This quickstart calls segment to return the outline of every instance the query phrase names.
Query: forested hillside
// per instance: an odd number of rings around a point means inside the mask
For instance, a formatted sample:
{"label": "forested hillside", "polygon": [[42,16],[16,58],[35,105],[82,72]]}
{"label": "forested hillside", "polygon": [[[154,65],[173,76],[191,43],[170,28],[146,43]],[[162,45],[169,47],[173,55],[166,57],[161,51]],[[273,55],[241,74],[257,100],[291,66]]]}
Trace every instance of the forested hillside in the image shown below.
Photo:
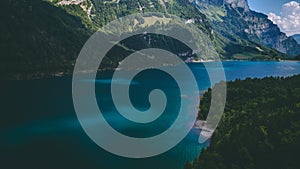
{"label": "forested hillside", "polygon": [[[3,25],[0,29],[0,48],[2,52],[0,67],[0,76],[3,78],[16,79],[48,77],[66,75],[71,75],[75,61],[83,45],[90,36],[102,26],[120,17],[136,13],[155,12],[165,13],[175,15],[184,19],[195,25],[207,35],[222,59],[267,60],[272,60],[286,57],[287,56],[275,50],[247,40],[239,37],[233,38],[225,36],[214,29],[213,22],[189,1],[185,0],[106,0],[46,0],[5,0],[2,4],[1,17]],[[160,41],[159,44],[173,44],[173,42]],[[169,47],[177,50],[178,46],[175,45]],[[150,48],[153,43],[150,40]],[[200,57],[205,58],[205,56]]]}
{"label": "forested hillside", "polygon": [[[275,50],[243,38],[236,35],[235,37],[228,36],[222,32],[214,30],[215,25],[211,24],[216,24],[209,19],[212,19],[200,11],[191,1],[185,0],[122,0],[116,1],[112,0],[79,0],[81,3],[66,4],[61,2],[68,2],[71,0],[54,0],[53,4],[64,9],[73,15],[80,16],[84,22],[91,27],[100,27],[120,17],[136,13],[155,12],[166,13],[171,14],[190,21],[194,24],[198,26],[198,28],[208,35],[218,53],[219,53],[221,58],[228,59],[244,59],[255,60],[259,59],[261,60],[283,58],[287,56]],[[86,12],[85,6],[92,6],[91,12]],[[212,13],[215,9],[211,9]],[[240,20],[236,20],[238,23]]]}
{"label": "forested hillside", "polygon": [[0,75],[3,78],[8,78],[12,79],[30,77],[42,77],[46,75],[59,75],[63,73],[67,73],[72,71],[72,66],[75,62],[75,60],[84,43],[92,32],[88,29],[82,23],[80,18],[68,14],[65,10],[53,6],[48,2],[40,0],[6,0],[2,2],[0,14],[2,25],[0,29],[0,48],[1,52]]}
{"label": "forested hillside", "polygon": [[[300,75],[287,78],[272,78],[238,80],[228,83],[228,92],[225,110],[221,121],[211,140],[211,144],[207,149],[203,151],[198,159],[194,161],[193,166],[186,164],[186,169],[264,169],[268,168],[277,169],[281,169],[285,168],[292,169],[296,169],[300,168],[300,164],[298,160],[300,149]],[[210,102],[210,91],[203,96],[199,114],[199,118],[204,119],[208,110]]]}

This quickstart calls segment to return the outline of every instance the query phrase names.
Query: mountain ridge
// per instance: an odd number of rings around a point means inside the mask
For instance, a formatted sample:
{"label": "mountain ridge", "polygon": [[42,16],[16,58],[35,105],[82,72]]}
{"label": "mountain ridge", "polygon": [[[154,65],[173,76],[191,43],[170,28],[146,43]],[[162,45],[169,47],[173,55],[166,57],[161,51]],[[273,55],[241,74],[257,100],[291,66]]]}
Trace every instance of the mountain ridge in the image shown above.
{"label": "mountain ridge", "polygon": [[292,36],[298,43],[299,45],[300,43],[300,34],[296,34]]}
{"label": "mountain ridge", "polygon": [[[263,45],[270,47],[284,53],[294,56],[300,54],[300,46],[292,37],[288,37],[285,33],[281,32],[278,26],[268,19],[267,15],[253,11],[249,7],[247,0],[194,0],[193,3],[198,7],[201,12],[206,13],[210,13],[209,17],[212,23],[211,25],[218,31],[225,36],[229,36],[236,35],[244,39]],[[224,15],[218,15],[210,10],[214,7],[221,11],[224,10]],[[217,20],[214,18],[219,18]]]}
{"label": "mountain ridge", "polygon": [[[202,12],[188,0],[161,0],[157,1],[153,0],[115,0],[111,1],[105,0],[30,0],[23,1],[11,0],[4,2],[4,10],[1,11],[1,16],[5,25],[0,29],[1,37],[1,49],[4,53],[1,57],[3,61],[0,64],[0,75],[5,78],[16,79],[48,77],[66,75],[70,75],[77,57],[83,45],[90,36],[101,27],[117,18],[136,13],[151,12],[166,13],[177,16],[186,20],[191,21],[210,38],[216,49],[222,59],[273,60],[286,57],[286,55],[263,45],[241,38],[241,36],[236,34],[224,34],[222,31],[214,29],[212,22],[207,14]],[[237,1],[228,1],[227,7],[234,6],[239,6],[247,8],[244,3],[236,3]],[[220,17],[215,19],[221,19],[226,11],[220,11]],[[177,49],[177,45],[170,47]],[[163,41],[157,44],[163,44]],[[215,0],[216,2],[221,0]]]}
{"label": "mountain ridge", "polygon": [[[286,56],[281,53],[258,44],[258,43],[248,41],[237,37],[233,41],[232,39],[222,35],[214,30],[213,29],[211,23],[208,18],[197,9],[190,1],[184,0],[161,0],[157,1],[151,0],[144,0],[134,1],[130,0],[110,1],[101,1],[89,0],[90,3],[93,3],[94,9],[93,7],[91,20],[96,27],[100,27],[113,20],[117,18],[135,13],[144,12],[156,12],[172,14],[187,20],[192,20],[199,28],[209,36],[219,54],[221,58],[228,59],[263,59],[282,58]],[[233,6],[235,7],[240,6],[245,8],[247,11],[249,8],[246,0],[242,4],[240,1],[232,0],[220,1],[222,0],[213,0],[217,3],[222,2]],[[77,13],[70,9],[69,5],[58,5],[61,1],[58,0],[55,4],[56,5],[65,9],[71,14]]]}

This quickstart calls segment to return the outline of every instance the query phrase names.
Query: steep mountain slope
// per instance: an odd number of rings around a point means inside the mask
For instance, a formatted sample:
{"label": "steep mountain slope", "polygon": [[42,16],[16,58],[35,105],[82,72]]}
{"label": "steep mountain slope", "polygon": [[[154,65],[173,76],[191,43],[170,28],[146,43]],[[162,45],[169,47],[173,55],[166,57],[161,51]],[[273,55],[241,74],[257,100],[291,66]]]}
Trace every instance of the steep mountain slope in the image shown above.
{"label": "steep mountain slope", "polygon": [[235,35],[239,37],[246,40],[273,48],[281,52],[294,56],[300,53],[300,45],[291,37],[286,36],[286,34],[281,32],[277,25],[273,24],[266,15],[259,13],[250,10],[248,5],[247,0],[195,0],[194,4],[199,7],[200,11],[204,13],[211,21],[213,27],[225,37],[235,39]]}
{"label": "steep mountain slope", "polygon": [[[159,12],[172,14],[191,21],[195,24],[204,32],[209,35],[216,49],[222,58],[229,59],[233,58],[238,59],[268,59],[284,57],[281,53],[259,44],[245,40],[237,36],[229,38],[213,30],[213,29],[208,18],[199,11],[193,4],[186,0],[137,0],[121,0],[117,1],[97,0],[82,1],[79,5],[76,1],[70,0],[57,0],[54,4],[65,9],[71,14],[79,16],[84,20],[89,17],[89,21],[93,23],[94,27],[99,27],[117,18],[127,15],[140,12]],[[88,17],[82,17],[82,11],[80,7],[84,3],[90,3],[92,7],[91,14],[87,13]],[[247,3],[235,2],[231,5],[236,6],[241,6],[247,8]],[[73,4],[60,5],[64,3],[73,1]],[[224,1],[216,0],[217,4]],[[230,3],[232,0],[228,0]]]}
{"label": "steep mountain slope", "polygon": [[[52,0],[51,2],[55,5],[61,7],[71,14],[79,16],[86,22],[92,22],[95,27],[100,27],[118,18],[132,14],[136,13],[147,12],[157,12],[173,14],[185,19],[193,19],[195,24],[199,26],[204,32],[211,33],[212,29],[209,22],[205,16],[201,13],[192,5],[188,1],[184,0],[135,0]],[[85,6],[91,6],[90,11],[86,11]],[[83,16],[82,11],[85,11],[85,16]]]}
{"label": "steep mountain slope", "polygon": [[[150,12],[158,12],[176,15],[182,18],[190,21],[209,36],[220,56],[225,59],[271,59],[284,57],[284,55],[272,49],[257,43],[246,40],[237,35],[220,31],[221,29],[214,30],[211,24],[211,17],[200,12],[190,1],[184,0],[83,0],[25,0],[21,1],[15,0],[3,1],[1,13],[1,18],[3,25],[0,29],[0,49],[4,52],[1,56],[0,71],[1,78],[24,78],[41,77],[65,74],[70,74],[77,56],[83,45],[90,35],[100,27],[120,17],[135,13]],[[242,7],[247,10],[247,3],[242,3],[237,1],[227,0],[235,7]],[[165,41],[161,41],[156,43],[151,43],[151,45],[173,44],[172,49],[177,50],[178,46],[174,43],[169,43]],[[218,4],[224,2],[220,0],[213,0]],[[219,11],[221,17],[225,12]],[[117,56],[113,56],[115,60],[118,60]],[[146,44],[144,41],[138,44]],[[221,19],[222,17],[216,18],[214,19]],[[109,63],[106,67],[110,67]],[[112,60],[107,61],[112,63]],[[144,39],[143,36],[140,40]]]}
{"label": "steep mountain slope", "polygon": [[2,78],[19,78],[24,78],[24,76],[33,77],[37,77],[64,73],[72,71],[72,64],[74,63],[80,49],[91,33],[82,23],[80,18],[70,15],[62,9],[53,6],[47,2],[39,0],[8,0],[2,2],[2,10],[0,10],[0,14],[2,25],[0,29],[0,49],[1,51],[0,74]]}
{"label": "steep mountain slope", "polygon": [[299,45],[300,43],[300,34],[297,34],[292,36],[298,43]]}

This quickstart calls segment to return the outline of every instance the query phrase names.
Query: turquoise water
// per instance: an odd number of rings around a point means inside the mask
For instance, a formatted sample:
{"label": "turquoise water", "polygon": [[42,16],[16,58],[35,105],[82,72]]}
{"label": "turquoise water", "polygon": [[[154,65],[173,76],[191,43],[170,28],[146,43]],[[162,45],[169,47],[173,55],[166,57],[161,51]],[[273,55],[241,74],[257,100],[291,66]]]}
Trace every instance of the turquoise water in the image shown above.
{"label": "turquoise water", "polygon": [[[202,145],[197,143],[199,132],[197,129],[193,129],[183,141],[171,150],[158,156],[144,159],[130,159],[117,156],[105,151],[92,142],[84,132],[81,127],[76,117],[72,102],[71,83],[70,78],[57,78],[55,79],[34,80],[26,81],[1,81],[1,106],[0,131],[0,153],[1,165],[5,168],[84,168],[111,169],[121,168],[125,169],[146,168],[146,169],[161,168],[180,169],[186,160],[190,161],[198,157],[201,148],[208,145]],[[180,93],[177,86],[172,78],[167,75],[160,72],[153,72],[149,71],[139,75],[131,82],[126,79],[118,79],[119,85],[131,83],[131,98],[134,105],[139,109],[143,110],[149,107],[147,100],[148,92],[154,88],[161,88],[166,94],[168,98],[168,104],[163,116],[156,121],[145,125],[138,125],[128,121],[120,116],[109,99],[110,73],[105,73],[101,78],[96,81],[96,92],[99,106],[101,106],[107,120],[116,130],[127,135],[135,137],[149,137],[158,134],[167,129],[172,123],[176,117],[178,109],[178,102],[180,99]],[[268,76],[288,76],[300,74],[300,62],[264,62],[228,61],[223,63],[227,80],[233,80],[237,78],[243,79],[249,77],[255,77],[260,78]],[[199,90],[203,92],[211,86],[204,65],[199,63],[188,64],[194,74],[199,86]],[[212,66],[210,69],[220,69],[213,66],[215,63],[206,63]],[[94,83],[89,79],[85,79],[85,83]]]}

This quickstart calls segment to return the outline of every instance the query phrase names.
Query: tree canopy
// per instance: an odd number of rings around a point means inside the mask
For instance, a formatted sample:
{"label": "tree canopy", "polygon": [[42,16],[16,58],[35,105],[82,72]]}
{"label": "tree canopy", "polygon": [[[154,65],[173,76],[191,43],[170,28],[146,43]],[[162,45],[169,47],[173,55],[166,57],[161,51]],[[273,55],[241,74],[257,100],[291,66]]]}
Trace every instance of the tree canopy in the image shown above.
{"label": "tree canopy", "polygon": [[[298,160],[300,149],[300,75],[292,77],[284,78],[274,77],[270,77],[262,79],[254,79],[238,80],[228,83],[228,92],[225,110],[221,121],[211,140],[210,146],[205,150],[202,151],[200,157],[193,162],[193,165],[186,165],[186,168],[201,169],[264,169],[268,168],[277,169],[287,168],[292,169],[300,168],[300,164]],[[201,119],[206,117],[209,107],[211,91],[209,90],[202,99],[199,115]]]}

